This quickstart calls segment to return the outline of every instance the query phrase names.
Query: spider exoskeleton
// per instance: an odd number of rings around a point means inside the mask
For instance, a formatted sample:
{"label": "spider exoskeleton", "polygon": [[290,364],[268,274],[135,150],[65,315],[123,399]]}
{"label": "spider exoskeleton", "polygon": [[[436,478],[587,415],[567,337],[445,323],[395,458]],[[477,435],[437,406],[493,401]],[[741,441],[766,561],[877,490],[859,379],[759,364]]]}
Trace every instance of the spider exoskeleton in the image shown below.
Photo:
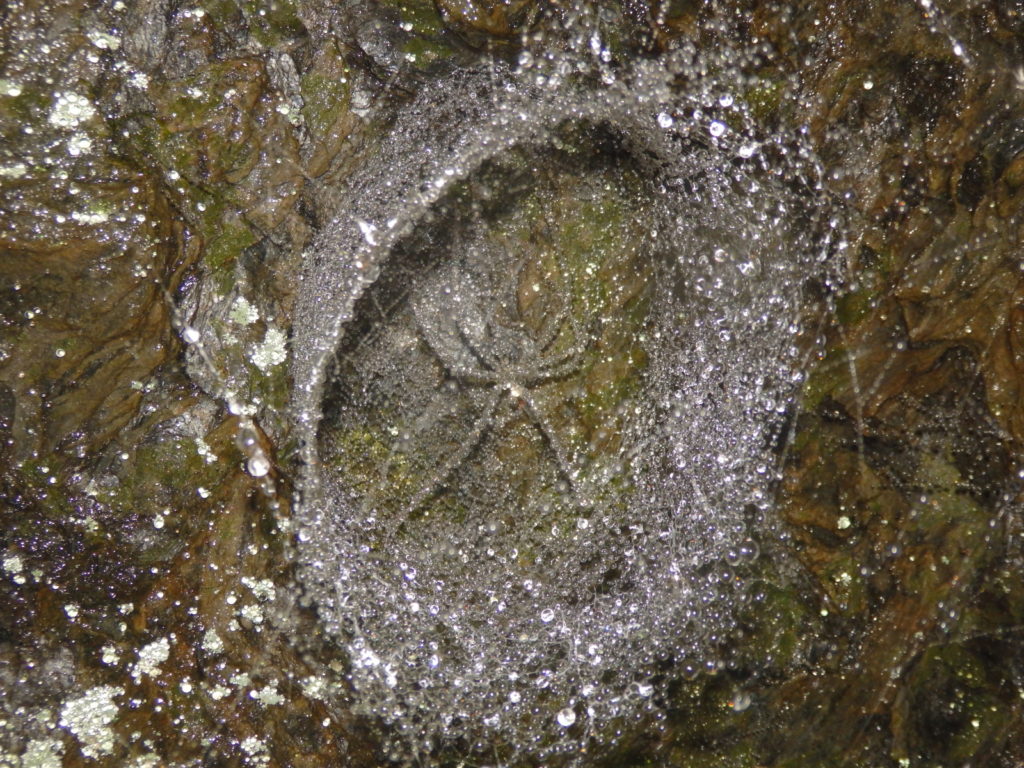
{"label": "spider exoskeleton", "polygon": [[[448,378],[464,387],[483,388],[487,393],[460,444],[427,478],[389,527],[389,536],[447,486],[453,474],[473,455],[489,432],[498,432],[523,413],[540,434],[576,505],[581,505],[578,478],[580,470],[574,451],[565,443],[541,404],[538,390],[549,384],[570,379],[582,370],[586,349],[585,336],[572,312],[572,293],[556,260],[550,258],[543,291],[540,284],[523,285],[526,267],[541,264],[526,257],[513,258],[479,247],[470,255],[438,268],[410,302],[419,333]],[[542,294],[540,311],[526,316],[522,294]]]}

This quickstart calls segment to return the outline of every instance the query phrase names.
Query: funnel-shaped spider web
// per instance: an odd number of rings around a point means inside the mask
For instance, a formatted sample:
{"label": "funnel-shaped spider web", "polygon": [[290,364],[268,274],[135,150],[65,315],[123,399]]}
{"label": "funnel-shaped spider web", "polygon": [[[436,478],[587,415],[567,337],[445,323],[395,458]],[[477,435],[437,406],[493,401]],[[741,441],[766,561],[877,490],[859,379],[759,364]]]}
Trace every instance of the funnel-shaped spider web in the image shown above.
{"label": "funnel-shaped spider web", "polygon": [[[501,431],[507,424],[525,414],[531,425],[539,431],[560,475],[571,492],[577,505],[581,505],[576,456],[539,404],[538,389],[581,373],[586,350],[586,336],[573,314],[572,291],[557,256],[537,259],[533,254],[513,256],[480,245],[462,257],[438,267],[410,302],[417,330],[446,376],[464,388],[481,388],[487,393],[469,428],[454,451],[433,470],[398,515],[390,522],[387,532],[389,537],[446,487],[457,470],[473,456],[489,433]],[[531,292],[544,295],[541,312],[527,317],[523,297]],[[537,282],[526,285],[529,267],[542,266],[544,286]]]}

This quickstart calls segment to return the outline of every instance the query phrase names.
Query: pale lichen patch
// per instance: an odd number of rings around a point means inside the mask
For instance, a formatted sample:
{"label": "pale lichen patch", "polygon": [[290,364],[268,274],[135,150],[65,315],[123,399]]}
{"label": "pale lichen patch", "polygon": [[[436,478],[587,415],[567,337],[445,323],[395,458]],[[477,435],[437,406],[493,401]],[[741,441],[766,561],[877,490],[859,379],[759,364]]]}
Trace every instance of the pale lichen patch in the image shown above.
{"label": "pale lichen patch", "polygon": [[110,726],[118,714],[118,707],[112,699],[124,693],[123,688],[107,685],[101,685],[90,689],[80,696],[66,700],[61,710],[60,725],[70,731],[79,740],[83,756],[94,759],[113,752],[114,734]]}
{"label": "pale lichen patch", "polygon": [[240,743],[240,747],[245,756],[246,763],[256,766],[263,766],[269,764],[269,757],[267,745],[257,737],[251,736],[245,739]]}
{"label": "pale lichen patch", "polygon": [[10,165],[0,166],[0,178],[16,179],[24,176],[28,172],[28,168],[23,162],[19,162]]}
{"label": "pale lichen patch", "polygon": [[166,636],[138,649],[138,660],[131,670],[132,677],[137,681],[143,676],[158,676],[161,671],[159,665],[167,660],[170,654],[170,646],[169,641]]}
{"label": "pale lichen patch", "polygon": [[19,84],[7,79],[0,79],[0,96],[15,97],[20,96],[22,92],[22,88]]}
{"label": "pale lichen patch", "polygon": [[283,363],[287,359],[286,344],[286,335],[278,328],[269,328],[266,333],[263,342],[256,346],[250,354],[250,359],[255,366],[265,373],[269,373],[272,368]]}
{"label": "pale lichen patch", "polygon": [[328,689],[327,682],[323,677],[311,675],[301,681],[301,685],[303,693],[307,698],[327,701]]}
{"label": "pale lichen patch", "polygon": [[219,701],[227,697],[231,693],[230,689],[225,686],[217,684],[209,690],[209,697],[215,701]]}
{"label": "pale lichen patch", "polygon": [[121,41],[119,37],[100,31],[93,31],[88,34],[90,42],[96,47],[102,50],[106,50],[115,51],[119,49],[121,45]]}
{"label": "pale lichen patch", "polygon": [[264,706],[270,706],[282,704],[285,700],[283,696],[277,691],[277,681],[271,681],[265,685],[262,689],[253,689],[249,691],[249,696]]}
{"label": "pale lichen patch", "polygon": [[116,647],[108,644],[103,647],[101,651],[101,661],[104,665],[111,666],[115,665],[119,660],[120,656]]}
{"label": "pale lichen patch", "polygon": [[62,763],[61,758],[63,751],[63,745],[58,739],[32,739],[27,745],[20,759],[20,768],[60,768]]}
{"label": "pale lichen patch", "polygon": [[3,557],[1,564],[3,568],[11,577],[14,583],[20,585],[24,584],[26,580],[23,572],[24,566],[21,557],[17,554],[8,554]]}
{"label": "pale lichen patch", "polygon": [[207,652],[213,654],[217,654],[222,653],[225,649],[223,641],[215,630],[209,628],[204,634],[202,642],[202,649]]}
{"label": "pale lichen patch", "polygon": [[261,601],[274,601],[276,594],[276,589],[274,583],[270,579],[257,580],[247,577],[242,577],[241,582],[244,586],[248,587],[256,598]]}
{"label": "pale lichen patch", "polygon": [[238,296],[233,303],[229,313],[229,317],[236,325],[246,326],[256,322],[259,318],[259,311],[243,296]]}

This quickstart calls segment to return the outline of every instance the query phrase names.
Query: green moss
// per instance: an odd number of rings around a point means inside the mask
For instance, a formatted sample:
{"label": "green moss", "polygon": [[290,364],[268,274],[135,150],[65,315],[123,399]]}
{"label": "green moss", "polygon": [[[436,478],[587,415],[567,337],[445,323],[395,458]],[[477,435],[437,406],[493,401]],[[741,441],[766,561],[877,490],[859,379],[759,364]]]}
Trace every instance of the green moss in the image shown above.
{"label": "green moss", "polygon": [[785,90],[784,79],[781,74],[775,75],[765,69],[758,73],[759,77],[747,90],[744,95],[744,99],[749,105],[753,115],[759,124],[771,124],[778,119],[783,97]]}
{"label": "green moss", "polygon": [[157,440],[139,445],[131,456],[120,476],[120,483],[114,494],[114,504],[138,512],[176,502],[191,502],[198,487],[213,488],[231,467],[231,463],[223,461],[208,462],[199,455],[195,441],[184,439]]}
{"label": "green moss", "polygon": [[664,764],[686,768],[718,768],[722,766],[745,768],[761,765],[756,748],[758,732],[750,734],[753,708],[735,709],[735,700],[743,692],[730,677],[723,675],[705,676],[681,686],[674,699],[675,708],[670,717],[671,737],[668,742],[673,745],[670,759]]}
{"label": "green moss", "polygon": [[402,51],[406,56],[406,60],[419,68],[424,68],[439,60],[449,58],[455,53],[455,49],[445,41],[445,26],[432,0],[382,0],[382,4],[396,10],[399,15],[402,28],[408,31],[411,36],[402,46]]}
{"label": "green moss", "polygon": [[280,413],[287,407],[290,397],[290,383],[287,364],[279,364],[266,371],[260,369],[255,366],[251,366],[250,373],[253,392],[252,394],[259,397],[264,406],[272,412]]}
{"label": "green moss", "polygon": [[344,74],[338,76],[337,72],[348,73],[339,57],[335,68],[326,72],[312,71],[306,74],[300,82],[300,91],[303,99],[302,116],[310,130],[317,136],[327,136],[337,123],[341,115],[348,110],[350,99],[350,84]]}
{"label": "green moss", "polygon": [[382,483],[387,480],[389,496],[402,497],[411,496],[417,488],[417,478],[405,456],[395,451],[393,445],[383,439],[383,435],[371,429],[362,427],[354,429],[332,433],[330,443],[330,455],[331,463],[348,474],[352,486],[356,491],[366,494],[376,494],[382,491]]}
{"label": "green moss", "polygon": [[840,296],[836,303],[836,318],[843,326],[851,326],[866,317],[874,307],[878,295],[872,287],[853,292],[849,292]]}
{"label": "green moss", "polygon": [[952,526],[960,533],[954,537],[955,544],[951,548],[960,551],[971,545],[980,545],[988,530],[991,512],[980,507],[973,496],[962,491],[963,479],[951,456],[938,453],[926,453],[921,457],[916,477],[917,482],[924,492],[913,519],[908,524],[908,530],[932,535],[943,534]]}
{"label": "green moss", "polygon": [[406,56],[406,60],[420,68],[425,67],[437,61],[450,57],[453,53],[453,49],[445,44],[429,38],[412,38],[403,45],[403,52]]}
{"label": "green moss", "polygon": [[395,9],[400,15],[402,23],[412,26],[410,32],[416,36],[423,37],[440,36],[444,31],[444,24],[432,0],[381,0],[382,5]]}
{"label": "green moss", "polygon": [[[814,411],[821,405],[822,401],[840,391],[849,381],[849,353],[844,345],[838,343],[827,350],[822,360],[812,367],[810,374],[804,384],[801,396],[802,409],[806,411]],[[797,438],[798,448],[803,444],[804,436],[798,433]]]}
{"label": "green moss", "polygon": [[913,670],[910,684],[911,718],[921,741],[917,748],[924,754],[941,755],[943,764],[967,764],[991,742],[1010,728],[1014,710],[994,695],[993,668],[961,644],[929,647]]}
{"label": "green moss", "polygon": [[[394,435],[384,435],[373,429],[361,427],[343,431],[335,430],[330,437],[330,462],[337,470],[344,472],[352,489],[362,495],[366,504],[390,509],[392,514],[398,514],[418,492],[422,490],[434,466],[419,466],[412,463],[407,455],[396,449]],[[426,518],[446,520],[453,525],[463,524],[466,516],[466,507],[447,495],[438,495],[425,501],[408,515],[410,521]]]}
{"label": "green moss", "polygon": [[199,5],[206,13],[214,23],[224,28],[232,28],[243,20],[242,10],[237,0],[201,0]]}
{"label": "green moss", "polygon": [[[257,242],[259,238],[237,212],[242,207],[232,202],[232,186],[223,183],[205,184],[197,178],[198,170],[195,141],[191,134],[170,132],[156,123],[145,123],[133,138],[136,150],[156,159],[159,166],[179,173],[180,177],[174,182],[174,186],[185,190],[184,195],[196,215],[197,228],[205,243],[203,262],[214,276],[218,290],[225,292],[234,284],[234,267],[243,250]],[[231,163],[231,157],[250,152],[252,148],[244,150],[229,150],[224,157]]]}
{"label": "green moss", "polygon": [[757,664],[770,664],[784,666],[793,662],[802,646],[808,624],[812,622],[811,607],[790,588],[784,588],[768,581],[763,581],[759,589],[760,599],[756,600],[746,618],[752,630],[744,639],[744,656],[755,660]]}
{"label": "green moss", "polygon": [[[227,138],[210,140],[204,147],[199,147],[193,130],[173,131],[163,123],[146,121],[133,133],[132,141],[136,151],[154,158],[159,166],[180,176],[173,182],[175,188],[183,189],[188,205],[195,213],[199,232],[205,240],[204,263],[214,276],[218,289],[224,292],[233,284],[234,266],[243,250],[258,241],[258,237],[236,212],[243,207],[233,201],[233,187],[224,181],[223,174],[245,164],[256,149],[248,142],[229,142]],[[201,148],[205,154],[217,155],[220,178],[210,179],[202,178],[200,158],[197,153]]]}
{"label": "green moss", "polygon": [[42,116],[49,110],[54,99],[53,92],[53,86],[47,86],[41,89],[35,89],[27,86],[20,86],[21,90],[17,96],[6,96],[0,97],[0,117],[13,123],[20,123],[28,125],[33,125],[42,121]]}
{"label": "green moss", "polygon": [[867,586],[861,564],[854,553],[841,550],[837,556],[825,564],[822,573],[824,580],[823,587],[828,593],[833,605],[844,615],[851,618],[862,615],[867,608]]}
{"label": "green moss", "polygon": [[215,280],[219,291],[226,293],[234,283],[234,267],[245,248],[254,244],[259,239],[250,227],[240,220],[225,221],[219,229],[212,225],[207,231],[212,233],[212,239],[208,241],[204,257],[204,263],[209,269]]}
{"label": "green moss", "polygon": [[[50,478],[60,478],[62,461],[55,455],[44,459],[33,459],[16,466],[13,473],[18,487],[24,489],[24,498],[32,500],[35,508],[46,519],[52,521],[70,521],[76,517],[76,510],[69,500],[63,486],[58,483],[51,483]],[[27,518],[19,516],[16,521],[25,520],[25,525],[30,525]]]}
{"label": "green moss", "polygon": [[274,47],[284,42],[290,41],[305,35],[305,29],[297,13],[297,3],[291,0],[243,0],[241,7],[249,26],[250,33],[258,42],[267,47]]}

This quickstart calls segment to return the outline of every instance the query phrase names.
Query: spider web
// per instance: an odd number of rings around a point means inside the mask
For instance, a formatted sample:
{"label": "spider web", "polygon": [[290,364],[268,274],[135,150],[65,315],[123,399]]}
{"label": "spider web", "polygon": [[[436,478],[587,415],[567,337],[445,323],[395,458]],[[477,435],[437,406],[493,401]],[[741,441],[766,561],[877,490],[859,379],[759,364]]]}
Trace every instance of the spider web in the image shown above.
{"label": "spider web", "polygon": [[[798,756],[863,764],[914,763],[950,754],[998,754],[1020,716],[1012,696],[1021,686],[1019,629],[999,616],[1013,614],[1014,575],[988,575],[1013,560],[1013,453],[1007,432],[991,415],[977,353],[959,344],[915,345],[914,331],[886,323],[885,312],[899,309],[922,336],[936,323],[936,299],[970,283],[969,249],[954,250],[947,267],[931,255],[905,263],[896,282],[865,239],[847,256],[847,240],[863,226],[821,186],[814,157],[798,133],[764,133],[742,105],[722,106],[741,54],[722,54],[725,72],[708,77],[708,62],[686,49],[667,70],[690,81],[669,99],[640,65],[629,96],[593,83],[539,93],[525,82],[489,71],[440,88],[456,104],[468,89],[499,114],[527,112],[535,135],[528,140],[500,131],[501,119],[436,154],[457,160],[411,171],[409,190],[446,177],[443,194],[407,200],[401,182],[369,202],[350,203],[364,243],[332,233],[319,250],[313,278],[348,252],[373,275],[315,294],[317,312],[339,318],[333,334],[319,321],[297,331],[329,339],[314,448],[323,473],[307,480],[305,576],[328,626],[350,658],[356,707],[386,723],[385,737],[397,758],[458,755],[485,763],[529,755],[538,760],[631,742],[622,733],[660,732],[660,738],[722,756],[753,748],[765,763]],[[415,103],[393,133],[394,145],[421,146],[416,124],[445,123],[444,108]],[[579,366],[547,381],[543,374],[596,316],[606,325],[582,339]],[[576,328],[538,349],[531,344],[559,314],[570,306]],[[400,152],[352,186],[360,197],[409,159]],[[607,218],[615,235],[605,242],[557,222],[582,220],[598,231]],[[394,238],[368,237],[394,214]],[[986,665],[997,654],[1013,660],[1002,673]],[[944,727],[941,745],[928,745],[925,735]],[[528,320],[532,286],[539,309]]]}

